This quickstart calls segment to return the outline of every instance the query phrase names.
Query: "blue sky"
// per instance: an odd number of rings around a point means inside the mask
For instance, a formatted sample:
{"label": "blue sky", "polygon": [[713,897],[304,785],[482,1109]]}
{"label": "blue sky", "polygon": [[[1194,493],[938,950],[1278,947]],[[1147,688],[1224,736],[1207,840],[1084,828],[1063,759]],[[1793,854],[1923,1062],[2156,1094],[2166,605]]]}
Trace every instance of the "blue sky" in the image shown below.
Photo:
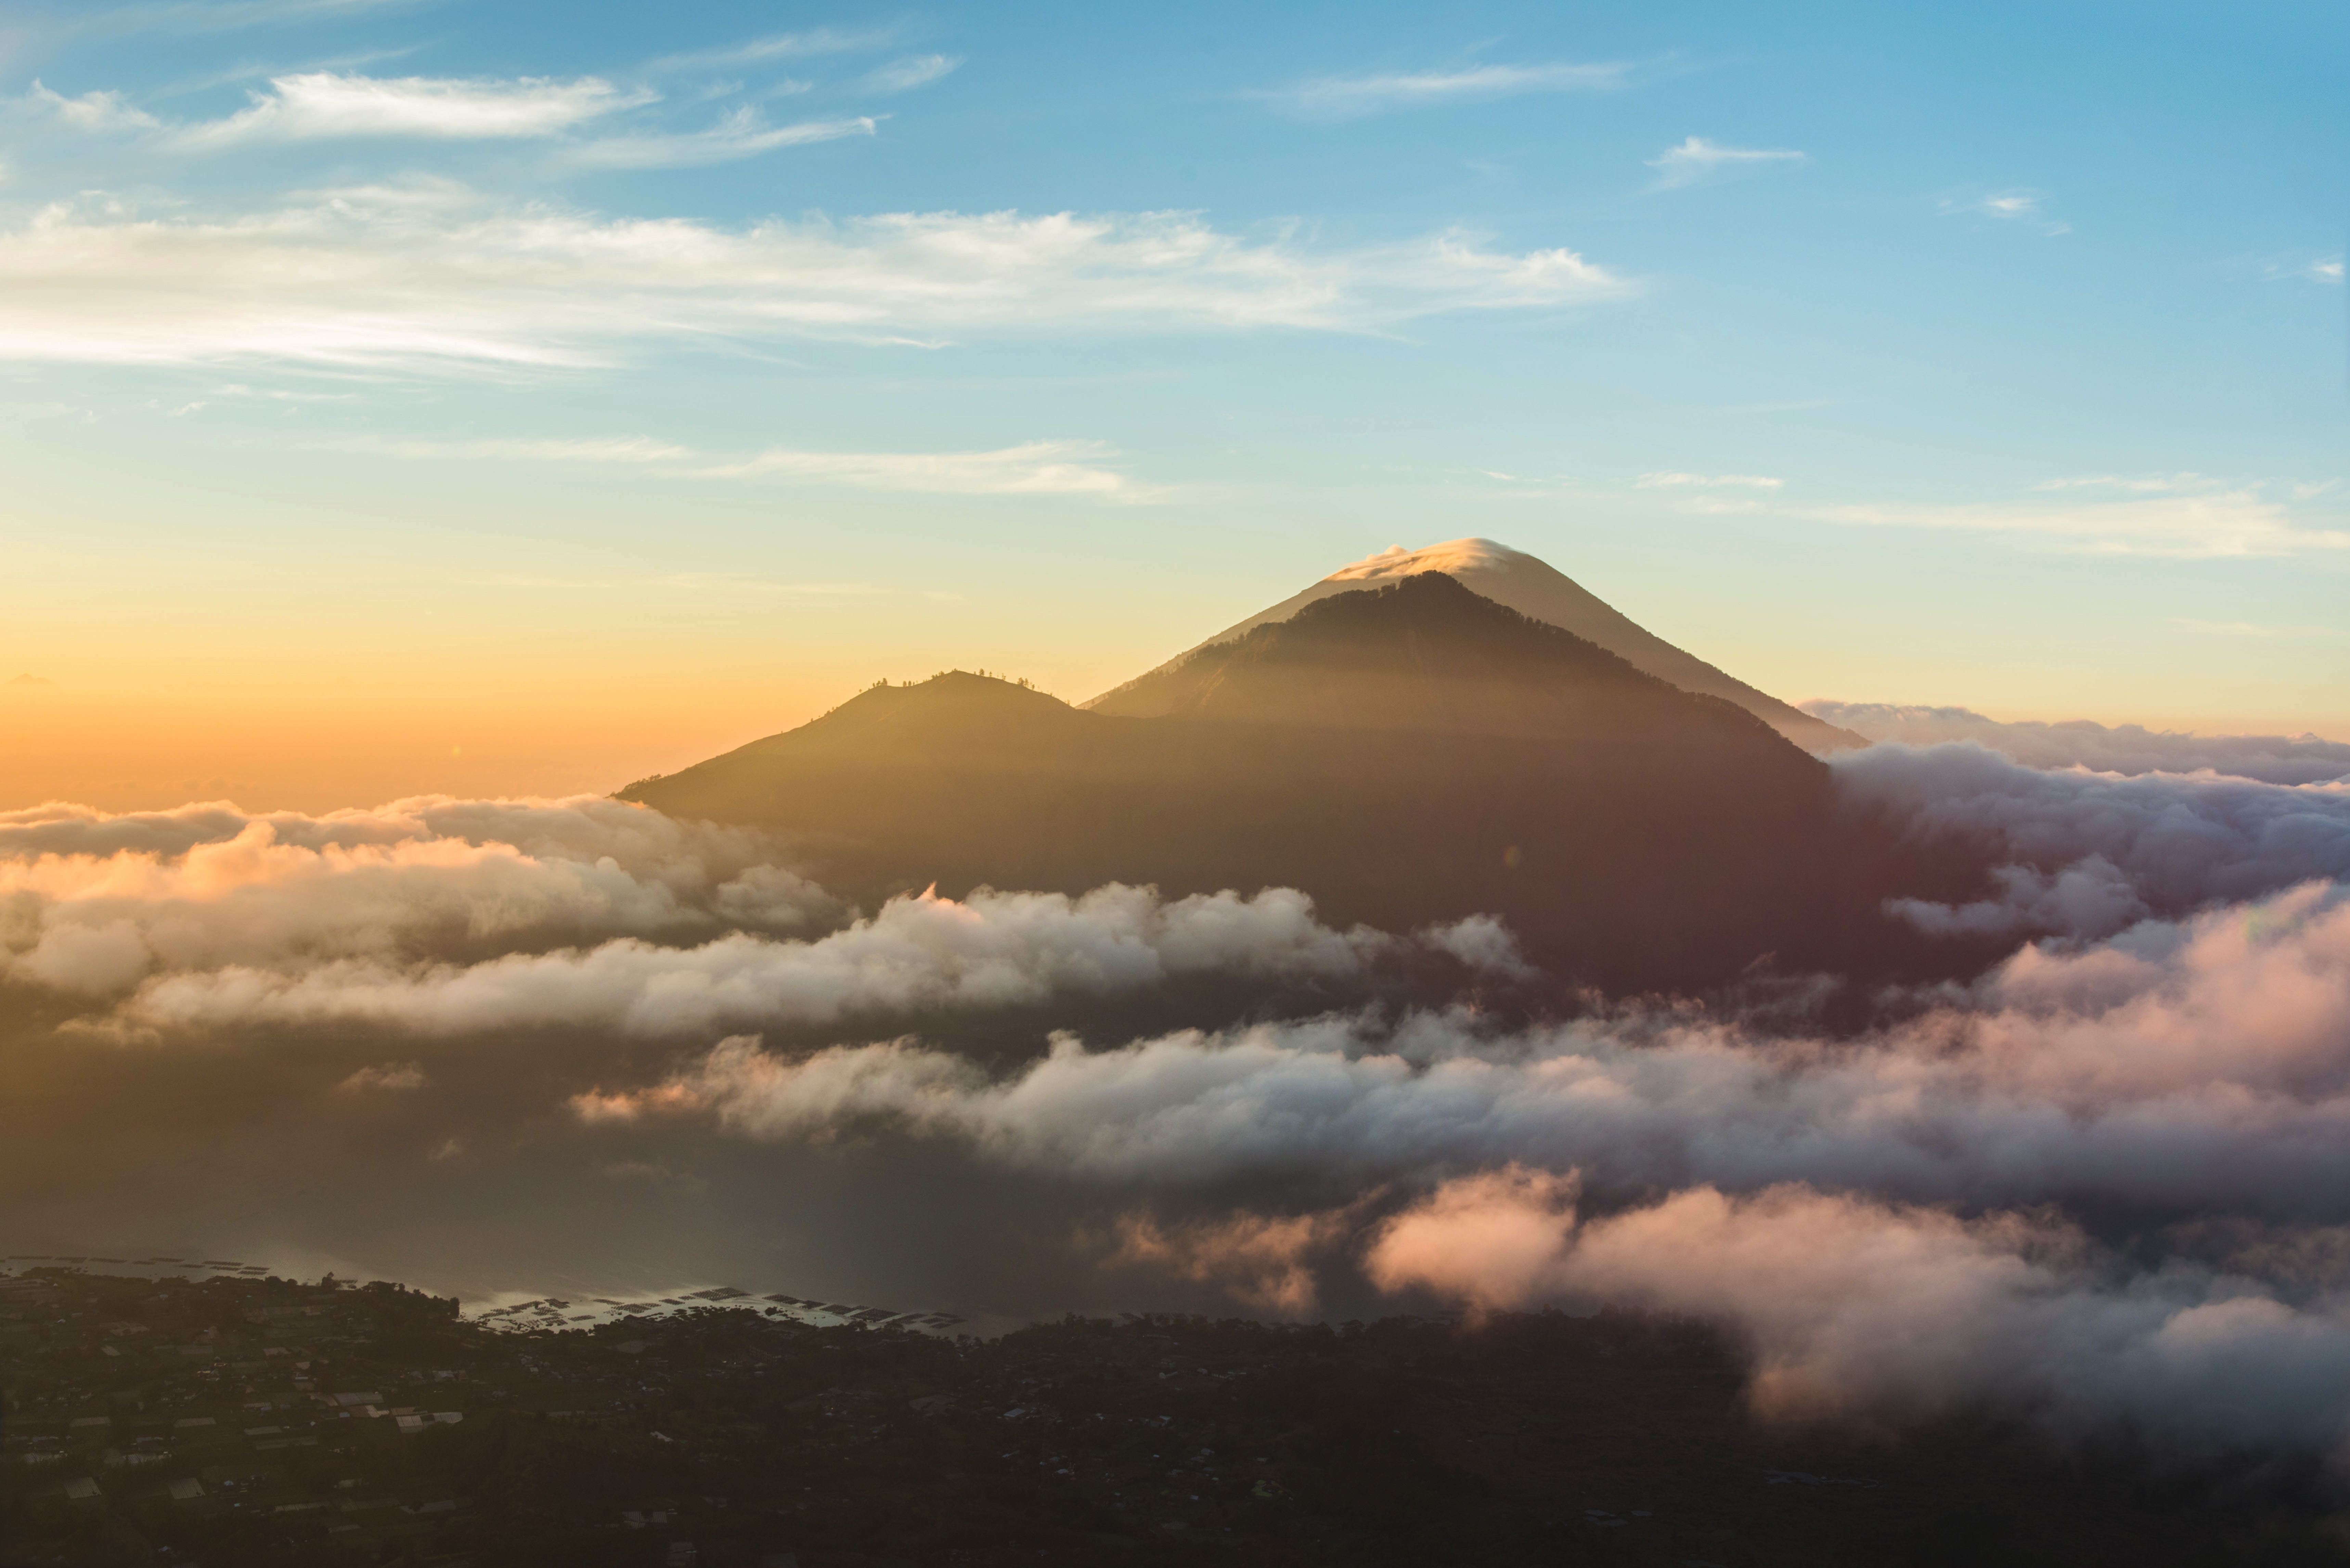
{"label": "blue sky", "polygon": [[1556,5],[882,8],[166,0],[16,10],[0,47],[0,447],[13,477],[0,516],[22,570],[0,585],[0,661],[75,691],[284,710],[550,702],[563,690],[631,739],[579,769],[675,762],[817,711],[868,679],[984,665],[1081,698],[1373,549],[1482,534],[1536,552],[1667,637],[1784,697],[1966,703],[2000,715],[2350,732],[2350,501],[2343,272],[2350,109],[2335,78],[2350,23],[2338,7]]}

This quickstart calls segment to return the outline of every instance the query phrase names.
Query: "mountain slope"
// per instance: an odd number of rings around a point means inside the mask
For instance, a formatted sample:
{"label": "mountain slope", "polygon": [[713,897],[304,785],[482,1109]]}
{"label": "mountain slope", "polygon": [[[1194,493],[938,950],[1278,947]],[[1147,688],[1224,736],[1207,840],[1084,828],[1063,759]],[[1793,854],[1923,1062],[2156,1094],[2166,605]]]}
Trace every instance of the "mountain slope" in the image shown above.
{"label": "mountain slope", "polygon": [[867,691],[827,717],[625,793],[672,815],[754,824],[785,836],[807,872],[863,904],[934,881],[949,895],[980,885],[1077,892],[1110,880],[1157,884],[1166,895],[1287,885],[1314,894],[1328,919],[1402,930],[1482,911],[1503,915],[1549,973],[1614,987],[1708,983],[1831,927],[1832,804],[1825,767],[1731,704],[1677,690],[1565,631],[1531,620],[1434,574],[1331,598],[1161,673],[1144,695],[1162,712],[1147,719],[1080,710],[1034,691],[965,673]]}
{"label": "mountain slope", "polygon": [[1444,573],[1487,598],[1571,633],[1624,659],[1635,668],[1687,691],[1721,698],[1752,713],[1794,742],[1815,752],[1865,745],[1866,741],[1757,690],[1654,636],[1539,559],[1488,540],[1468,537],[1409,553],[1398,546],[1346,566],[1300,593],[1219,633],[1178,659],[1083,704],[1092,711],[1130,716],[1157,716],[1163,686],[1153,680],[1193,654],[1238,639],[1261,626],[1286,621],[1308,605],[1339,595],[1429,572]]}

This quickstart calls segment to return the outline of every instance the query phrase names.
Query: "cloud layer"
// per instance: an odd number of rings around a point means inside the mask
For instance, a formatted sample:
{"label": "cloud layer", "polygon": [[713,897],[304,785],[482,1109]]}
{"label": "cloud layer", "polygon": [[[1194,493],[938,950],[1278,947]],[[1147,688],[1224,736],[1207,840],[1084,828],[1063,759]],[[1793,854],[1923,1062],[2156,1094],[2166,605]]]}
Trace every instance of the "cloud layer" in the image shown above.
{"label": "cloud layer", "polygon": [[[1794,977],[1711,998],[1607,999],[1547,992],[1492,919],[1406,935],[1329,928],[1294,890],[1166,900],[1145,889],[906,898],[858,917],[778,866],[775,846],[608,801],[410,801],[366,813],[254,815],[220,804],[119,816],[63,805],[0,815],[0,981],[31,1003],[0,1071],[97,1075],[112,1108],[145,1076],[248,1073],[246,1099],[307,1071],[288,1117],[357,1129],[471,1193],[510,1166],[517,1191],[542,1191],[556,1171],[625,1172],[768,1232],[813,1180],[887,1232],[951,1197],[1023,1247],[1020,1262],[1300,1315],[1331,1303],[1631,1304],[1722,1321],[1751,1348],[1758,1410],[1890,1423],[1986,1405],[2074,1432],[2121,1423],[2182,1450],[2325,1447],[2350,1431],[2350,786],[2201,774],[2032,767],[1972,743],[1877,746],[1834,763],[1846,805],[1962,849],[1990,877],[1981,901],[1896,909],[1927,929],[2008,939],[2009,956],[1973,979],[1854,995],[1835,977]],[[2074,739],[2167,755],[2179,739],[2098,731]],[[1439,989],[1378,991],[1377,977],[1409,970]],[[955,1254],[983,1278],[996,1240]]]}
{"label": "cloud layer", "polygon": [[2069,953],[2027,948],[1971,988],[1920,993],[1909,1016],[1853,1041],[1783,1031],[1701,1010],[1631,1008],[1567,1023],[1496,1032],[1464,1011],[1412,1014],[1393,1024],[1348,1014],[1215,1033],[1180,1032],[1097,1052],[1066,1035],[1044,1057],[1000,1076],[951,1052],[907,1040],[775,1054],[746,1035],[725,1040],[691,1068],[639,1093],[608,1090],[581,1104],[598,1116],[699,1113],[749,1137],[805,1140],[876,1125],[954,1143],[1013,1168],[1139,1187],[1414,1181],[1512,1162],[1582,1173],[1614,1193],[1706,1183],[1745,1192],[1791,1180],[1926,1201],[2012,1205],[2056,1198],[2189,1210],[2211,1202],[2285,1217],[2349,1220],[2350,901],[2314,885],[2254,909],[2230,909]]}
{"label": "cloud layer", "polygon": [[1874,740],[1921,747],[1958,742],[1977,743],[2033,769],[2083,768],[2119,774],[2213,773],[2288,785],[2350,780],[2350,745],[2307,736],[2204,735],[2149,731],[2138,725],[2106,726],[2091,721],[2002,722],[1964,708],[1811,701],[1801,705],[1815,716]]}
{"label": "cloud layer", "polygon": [[2350,1413],[2350,1301],[2329,1291],[2286,1302],[2247,1275],[2188,1264],[2134,1270],[2091,1246],[2076,1230],[2042,1215],[2006,1213],[1975,1219],[1788,1186],[1735,1199],[1708,1186],[1578,1224],[1570,1181],[1514,1168],[1451,1181],[1385,1225],[1367,1251],[1371,1275],[1391,1289],[1422,1288],[1487,1309],[1579,1296],[1726,1321],[1749,1342],[1756,1360],[1750,1397],[1766,1415],[1900,1419],[1985,1406],[2025,1408],[2071,1429],[2127,1419],[2168,1446],[2205,1453],[2280,1445],[2321,1448],[2338,1440]]}
{"label": "cloud layer", "polygon": [[2216,901],[2253,899],[2310,878],[2350,878],[2350,784],[2282,785],[2242,778],[2147,773],[2128,776],[2030,768],[1970,742],[1918,749],[1889,743],[1839,756],[1832,764],[1846,799],[1893,814],[1915,838],[1960,842],[1999,867],[1997,893],[1981,903],[1954,907],[1898,898],[1894,909],[1929,930],[2106,937],[2147,916],[2175,917]]}
{"label": "cloud layer", "polygon": [[0,976],[82,996],[119,995],[151,975],[260,969],[281,972],[344,961],[406,961],[428,953],[501,954],[620,932],[680,940],[743,928],[776,932],[825,926],[841,912],[823,891],[770,863],[774,850],[753,834],[682,823],[598,796],[550,801],[472,801],[424,796],[367,812],[250,815],[225,805],[117,815],[58,805],[0,814]]}
{"label": "cloud layer", "polygon": [[1306,896],[1284,888],[1161,900],[1153,890],[1110,885],[1083,896],[979,891],[962,902],[922,894],[805,940],[780,935],[835,924],[847,913],[815,886],[770,862],[775,849],[752,835],[674,820],[608,799],[466,802],[434,797],[323,817],[250,816],[224,805],[116,817],[70,806],[0,815],[0,978],[118,1005],[81,1025],[121,1034],[362,1023],[430,1036],[560,1025],[650,1036],[865,1015],[1031,1004],[1064,992],[1116,994],[1189,974],[1346,979],[1408,948],[1501,975],[1523,972],[1513,941],[1496,921],[1475,917],[1409,941],[1363,928],[1342,931],[1320,924]]}

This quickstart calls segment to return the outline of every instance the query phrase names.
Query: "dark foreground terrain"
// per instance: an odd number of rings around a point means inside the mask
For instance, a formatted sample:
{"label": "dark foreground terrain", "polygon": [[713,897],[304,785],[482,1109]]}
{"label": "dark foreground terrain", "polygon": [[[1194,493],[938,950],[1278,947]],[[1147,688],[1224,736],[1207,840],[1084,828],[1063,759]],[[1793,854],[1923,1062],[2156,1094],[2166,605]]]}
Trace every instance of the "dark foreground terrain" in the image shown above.
{"label": "dark foreground terrain", "polygon": [[777,1321],[757,1299],[586,1330],[501,1333],[458,1321],[454,1304],[383,1283],[334,1288],[271,1279],[162,1282],[51,1270],[0,1284],[0,1365],[8,1379],[0,1563],[766,1564],[766,1568],[899,1564],[2235,1564],[2341,1562],[2323,1469],[2314,1463],[2159,1468],[2121,1445],[2058,1452],[1996,1421],[1959,1419],[1892,1438],[1759,1427],[1743,1413],[1737,1357],[1704,1327],[1640,1316],[1506,1315],[1478,1328],[1414,1317],[1328,1328],[1157,1317],[1042,1324],[991,1341]]}

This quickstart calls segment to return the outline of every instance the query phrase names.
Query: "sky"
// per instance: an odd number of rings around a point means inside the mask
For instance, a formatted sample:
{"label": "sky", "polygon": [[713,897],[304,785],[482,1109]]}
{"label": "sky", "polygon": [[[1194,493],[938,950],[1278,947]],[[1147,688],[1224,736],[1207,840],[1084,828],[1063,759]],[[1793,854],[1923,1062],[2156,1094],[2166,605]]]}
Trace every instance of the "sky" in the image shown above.
{"label": "sky", "polygon": [[61,796],[116,809],[232,795],[249,808],[323,810],[415,794],[604,791],[809,719],[875,680],[985,668],[1082,701],[1373,550],[1482,535],[1537,554],[1661,636],[1783,699],[1962,705],[1999,718],[2350,737],[2350,504],[2344,275],[2350,110],[2334,78],[2350,22],[2336,6],[1372,5],[864,7],[491,4],[483,0],[153,0],[11,7],[0,53],[0,807]]}

